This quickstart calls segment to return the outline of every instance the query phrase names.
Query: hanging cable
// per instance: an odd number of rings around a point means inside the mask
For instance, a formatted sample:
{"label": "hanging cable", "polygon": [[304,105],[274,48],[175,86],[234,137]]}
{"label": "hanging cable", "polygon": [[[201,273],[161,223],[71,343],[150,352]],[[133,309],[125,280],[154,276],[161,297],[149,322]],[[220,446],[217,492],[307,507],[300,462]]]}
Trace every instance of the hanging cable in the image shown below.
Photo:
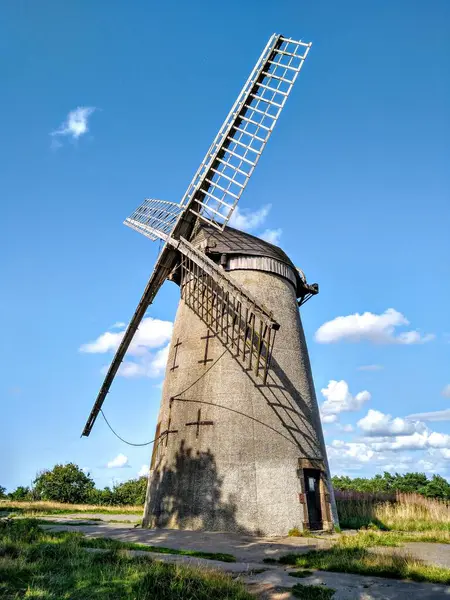
{"label": "hanging cable", "polygon": [[124,443],[131,446],[135,446],[137,447],[150,445],[151,444],[158,440],[160,436],[159,436],[153,440],[150,441],[145,443],[133,443],[129,442],[124,439],[119,435],[117,433],[112,427],[106,417],[102,409],[100,409],[100,411],[107,425],[114,435],[120,440]]}

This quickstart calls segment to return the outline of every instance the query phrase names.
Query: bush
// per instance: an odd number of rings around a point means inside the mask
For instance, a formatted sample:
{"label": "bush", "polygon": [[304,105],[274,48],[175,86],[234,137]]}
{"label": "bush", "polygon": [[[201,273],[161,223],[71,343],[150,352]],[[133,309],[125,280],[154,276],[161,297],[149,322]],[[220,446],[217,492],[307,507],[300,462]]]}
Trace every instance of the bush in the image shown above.
{"label": "bush", "polygon": [[8,498],[13,501],[22,501],[31,500],[32,495],[29,487],[19,486],[15,490],[8,495]]}
{"label": "bush", "polygon": [[34,492],[39,499],[74,504],[87,502],[90,494],[94,487],[94,481],[75,464],[71,463],[64,465],[57,465],[51,470],[44,471],[38,475],[34,481]]}

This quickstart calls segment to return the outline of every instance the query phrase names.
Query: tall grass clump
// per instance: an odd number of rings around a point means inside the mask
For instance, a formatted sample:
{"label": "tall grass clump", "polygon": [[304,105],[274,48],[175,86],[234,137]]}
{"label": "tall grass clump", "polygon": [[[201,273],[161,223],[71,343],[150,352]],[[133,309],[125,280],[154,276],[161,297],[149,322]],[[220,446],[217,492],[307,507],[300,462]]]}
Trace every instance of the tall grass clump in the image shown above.
{"label": "tall grass clump", "polygon": [[142,515],[143,510],[143,506],[130,505],[116,506],[112,507],[103,505],[89,504],[74,504],[51,501],[18,501],[0,500],[0,512],[9,513],[13,512],[19,515],[27,515],[32,516],[58,514],[85,513],[122,514],[137,514]]}
{"label": "tall grass clump", "polygon": [[341,527],[356,529],[364,527],[376,527],[380,529],[410,532],[415,531],[443,531],[450,532],[450,503],[443,500],[428,498],[418,494],[408,493],[383,493],[377,492],[373,493],[335,490],[335,494]]}
{"label": "tall grass clump", "polygon": [[219,600],[252,600],[250,596],[241,583],[233,581],[229,576],[215,571],[153,561],[146,557],[132,557],[129,552],[122,550],[108,550],[104,552],[88,552],[81,543],[81,536],[66,532],[57,534],[42,530],[35,521],[28,519],[0,521],[0,598],[38,598],[42,600],[68,599],[73,600],[96,600],[113,598],[117,600],[209,600],[213,598]]}

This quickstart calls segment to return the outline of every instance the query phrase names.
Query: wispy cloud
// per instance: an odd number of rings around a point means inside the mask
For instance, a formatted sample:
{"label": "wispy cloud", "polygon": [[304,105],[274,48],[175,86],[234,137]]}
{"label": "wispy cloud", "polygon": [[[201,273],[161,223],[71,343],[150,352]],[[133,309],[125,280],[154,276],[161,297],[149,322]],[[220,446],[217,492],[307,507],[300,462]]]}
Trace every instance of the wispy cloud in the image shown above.
{"label": "wispy cloud", "polygon": [[443,409],[445,410],[434,411],[419,413],[412,414],[407,416],[406,419],[411,420],[418,420],[426,422],[431,422],[450,421],[450,409]]}
{"label": "wispy cloud", "polygon": [[358,367],[358,370],[361,371],[379,371],[384,369],[383,365],[371,364],[373,365],[363,365]]}
{"label": "wispy cloud", "polygon": [[281,236],[282,234],[282,230],[283,229],[280,228],[276,229],[267,229],[257,236],[270,243],[275,245],[279,245]]}
{"label": "wispy cloud", "polygon": [[441,395],[447,398],[450,398],[450,384],[448,384],[442,389],[441,394]]}
{"label": "wispy cloud", "polygon": [[129,468],[132,466],[129,464],[129,460],[128,457],[121,453],[120,453],[113,459],[107,463],[107,468]]}
{"label": "wispy cloud", "polygon": [[67,137],[73,140],[76,140],[89,131],[88,122],[90,115],[97,109],[94,107],[78,107],[70,112],[65,120],[58,129],[50,133],[53,138],[52,146],[56,147],[61,145],[57,138],[62,137]]}
{"label": "wispy cloud", "polygon": [[368,312],[361,314],[357,313],[345,316],[340,316],[323,324],[316,332],[315,338],[318,343],[332,343],[340,341],[359,342],[364,340],[382,344],[401,344],[406,345],[426,343],[434,339],[434,334],[421,335],[418,331],[395,332],[398,327],[409,325],[409,322],[404,315],[392,308],[388,308],[384,313],[378,315]]}
{"label": "wispy cloud", "polygon": [[249,232],[253,231],[263,224],[271,209],[271,205],[269,204],[263,206],[255,211],[252,211],[248,209],[241,209],[236,207],[230,219],[229,225],[240,230]]}
{"label": "wispy cloud", "polygon": [[143,464],[140,469],[138,473],[138,477],[147,477],[149,473],[149,469],[148,465],[144,464]]}
{"label": "wispy cloud", "polygon": [[253,211],[248,209],[241,209],[238,207],[234,210],[229,223],[234,228],[251,233],[253,233],[262,239],[272,244],[277,245],[280,243],[280,238],[282,234],[282,228],[272,229],[266,229],[258,234],[257,231],[265,222],[271,210],[271,203]]}

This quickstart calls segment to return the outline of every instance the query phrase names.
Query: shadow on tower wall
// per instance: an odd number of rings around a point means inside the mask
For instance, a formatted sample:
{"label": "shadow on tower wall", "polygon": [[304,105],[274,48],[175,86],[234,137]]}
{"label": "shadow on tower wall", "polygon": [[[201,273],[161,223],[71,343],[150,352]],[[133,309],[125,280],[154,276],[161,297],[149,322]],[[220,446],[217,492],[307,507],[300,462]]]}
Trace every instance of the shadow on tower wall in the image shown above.
{"label": "shadow on tower wall", "polygon": [[[211,451],[195,451],[187,447],[183,439],[176,453],[173,467],[161,466],[157,463],[151,477],[151,483],[147,490],[147,499],[143,526],[215,531],[233,531],[244,534],[251,533],[236,522],[237,507],[232,495],[225,502],[222,497],[222,490],[223,478],[219,477],[215,459]],[[202,471],[202,476],[198,477],[198,471]]]}

